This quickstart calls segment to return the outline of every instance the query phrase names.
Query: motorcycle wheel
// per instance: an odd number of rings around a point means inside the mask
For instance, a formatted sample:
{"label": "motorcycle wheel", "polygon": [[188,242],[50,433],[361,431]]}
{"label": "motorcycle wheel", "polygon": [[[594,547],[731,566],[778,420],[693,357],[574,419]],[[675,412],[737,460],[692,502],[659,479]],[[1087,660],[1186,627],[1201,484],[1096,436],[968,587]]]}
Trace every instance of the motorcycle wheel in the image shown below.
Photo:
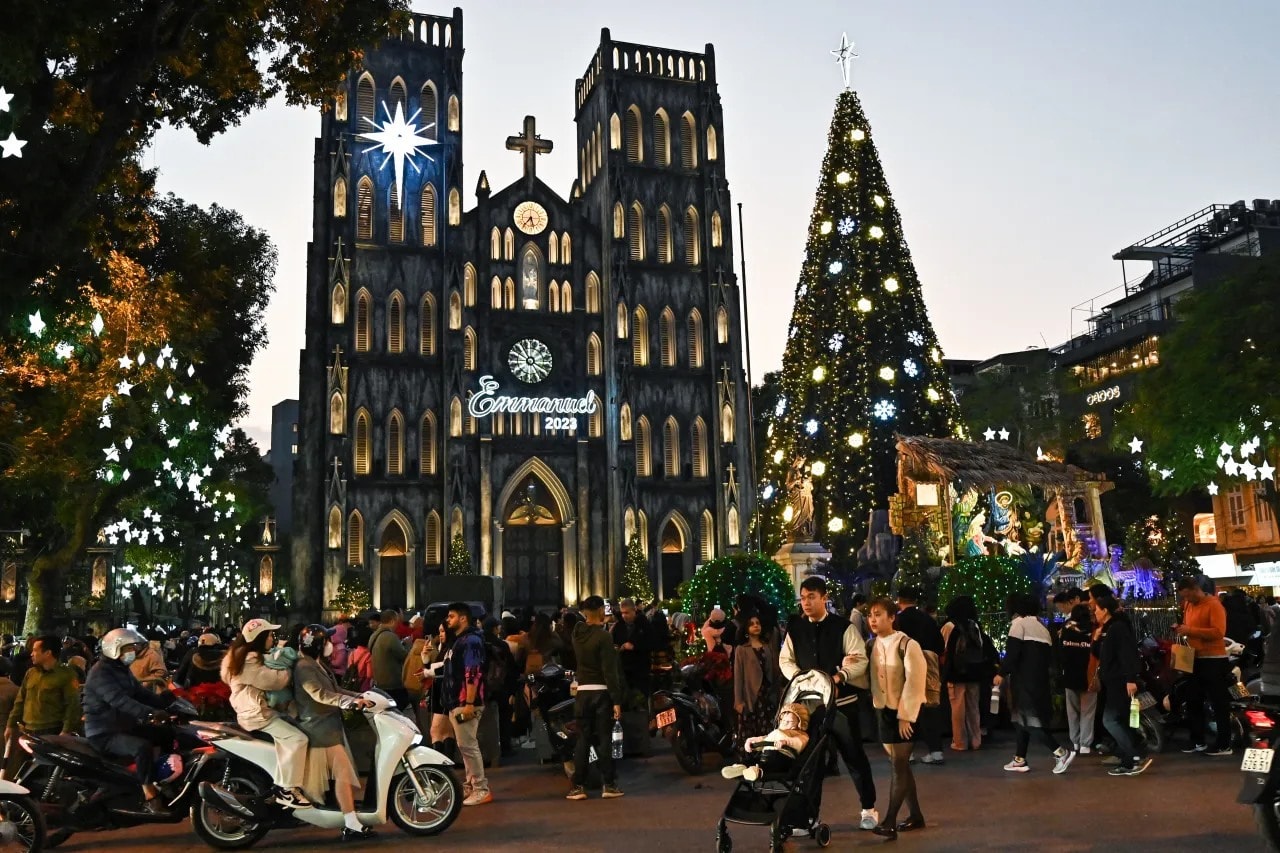
{"label": "motorcycle wheel", "polygon": [[1151,715],[1144,713],[1140,715],[1140,723],[1139,732],[1145,743],[1145,753],[1151,755],[1162,752],[1166,744],[1164,729],[1160,721]]}
{"label": "motorcycle wheel", "polygon": [[46,841],[46,829],[43,817],[35,801],[25,796],[5,795],[0,797],[0,853],[34,853],[43,849]]}
{"label": "motorcycle wheel", "polygon": [[1280,799],[1273,798],[1271,802],[1257,803],[1253,805],[1255,822],[1260,833],[1271,850],[1280,850]]}
{"label": "motorcycle wheel", "polygon": [[702,775],[706,769],[702,751],[698,747],[696,733],[686,726],[679,729],[673,742],[673,750],[678,763],[685,772],[690,775]]}
{"label": "motorcycle wheel", "polygon": [[427,803],[420,802],[415,786],[407,773],[398,774],[393,780],[391,794],[391,818],[407,834],[418,836],[431,836],[441,833],[453,823],[461,809],[463,797],[462,787],[454,775],[445,768],[428,765],[413,768],[414,777],[432,799]]}
{"label": "motorcycle wheel", "polygon": [[[196,796],[190,810],[190,819],[193,830],[200,839],[213,849],[234,850],[249,848],[263,838],[270,829],[270,825],[261,825],[249,823],[239,816],[215,808]],[[270,783],[237,767],[231,771],[224,787],[235,793],[264,796],[270,788]]]}

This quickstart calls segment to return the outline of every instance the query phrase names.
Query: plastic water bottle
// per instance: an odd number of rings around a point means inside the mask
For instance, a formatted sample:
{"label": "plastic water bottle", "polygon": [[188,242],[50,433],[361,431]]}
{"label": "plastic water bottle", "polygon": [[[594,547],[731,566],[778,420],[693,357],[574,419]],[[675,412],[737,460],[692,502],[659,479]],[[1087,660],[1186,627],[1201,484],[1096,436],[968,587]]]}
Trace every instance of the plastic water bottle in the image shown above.
{"label": "plastic water bottle", "polygon": [[624,742],[623,729],[620,721],[615,721],[612,733],[612,759],[619,760],[623,758],[624,746]]}
{"label": "plastic water bottle", "polygon": [[1135,696],[1131,698],[1129,714],[1129,728],[1136,729],[1140,728],[1140,720],[1141,708],[1138,698]]}
{"label": "plastic water bottle", "polygon": [[993,715],[999,715],[1000,704],[1001,688],[998,684],[992,686],[990,705],[990,713]]}

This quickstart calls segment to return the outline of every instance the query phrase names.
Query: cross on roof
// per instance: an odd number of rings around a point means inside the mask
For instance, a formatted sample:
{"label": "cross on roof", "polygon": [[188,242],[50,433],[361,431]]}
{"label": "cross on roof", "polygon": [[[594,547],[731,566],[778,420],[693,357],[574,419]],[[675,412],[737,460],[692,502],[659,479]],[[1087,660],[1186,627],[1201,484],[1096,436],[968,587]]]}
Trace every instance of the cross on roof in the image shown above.
{"label": "cross on roof", "polygon": [[536,155],[552,152],[553,142],[549,140],[543,140],[536,134],[536,118],[530,115],[524,118],[523,134],[510,136],[506,139],[506,147],[510,150],[523,152],[524,164],[524,175],[527,181],[531,186],[536,173]]}

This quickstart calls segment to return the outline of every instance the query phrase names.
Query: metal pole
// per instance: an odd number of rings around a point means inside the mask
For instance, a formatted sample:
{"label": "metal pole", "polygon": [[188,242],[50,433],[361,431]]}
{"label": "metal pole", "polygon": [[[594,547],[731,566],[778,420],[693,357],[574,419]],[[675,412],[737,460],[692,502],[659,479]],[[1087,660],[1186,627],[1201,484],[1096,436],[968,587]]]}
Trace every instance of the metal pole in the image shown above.
{"label": "metal pole", "polygon": [[[743,316],[746,376],[748,385],[747,392],[748,421],[750,425],[750,462],[749,481],[753,489],[757,489],[757,473],[758,467],[756,455],[755,432],[756,427],[754,417],[749,315],[745,258],[745,233],[743,223],[743,204],[738,202],[740,274],[741,284],[740,288]],[[758,553],[762,548],[762,533],[760,527],[760,517],[759,496],[758,491],[753,496],[753,513],[752,524],[755,534],[755,548]]]}

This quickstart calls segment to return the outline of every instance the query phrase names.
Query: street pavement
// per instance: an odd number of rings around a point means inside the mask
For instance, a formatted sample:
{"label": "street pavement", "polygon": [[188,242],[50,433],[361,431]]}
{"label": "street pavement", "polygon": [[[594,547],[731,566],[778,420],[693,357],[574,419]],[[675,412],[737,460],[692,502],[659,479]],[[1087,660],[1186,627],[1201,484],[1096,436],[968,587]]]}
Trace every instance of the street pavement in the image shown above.
{"label": "street pavement", "polygon": [[[1230,758],[1162,753],[1144,776],[1125,778],[1108,777],[1097,756],[1080,756],[1063,776],[1052,775],[1052,759],[1038,746],[1029,754],[1030,772],[1016,775],[1000,769],[1011,755],[1012,734],[1003,731],[993,745],[975,753],[948,753],[945,767],[915,766],[926,830],[899,835],[896,851],[1067,851],[1108,850],[1212,853],[1217,850],[1247,853],[1264,850],[1249,808],[1234,802],[1241,782],[1239,753]],[[713,851],[716,824],[733,786],[715,771],[697,779],[681,773],[665,741],[654,739],[654,755],[623,761],[619,780],[627,796],[616,800],[564,801],[567,784],[554,767],[534,765],[531,751],[519,752],[514,763],[489,771],[495,802],[464,810],[452,827],[436,838],[410,839],[389,823],[371,843],[342,845],[343,850],[464,849],[494,853],[539,853],[543,851],[596,851],[600,853]],[[186,823],[72,837],[60,851],[194,852],[205,849]],[[832,851],[872,849],[887,842],[856,828],[856,803],[848,776],[827,779],[821,815],[833,829]],[[336,845],[332,831],[294,830],[270,834],[256,851],[312,851]],[[767,851],[768,835],[763,828],[730,826],[735,851]],[[881,807],[889,797],[889,767],[881,749],[869,744]],[[818,851],[814,842],[804,836],[789,841],[787,851]]]}

